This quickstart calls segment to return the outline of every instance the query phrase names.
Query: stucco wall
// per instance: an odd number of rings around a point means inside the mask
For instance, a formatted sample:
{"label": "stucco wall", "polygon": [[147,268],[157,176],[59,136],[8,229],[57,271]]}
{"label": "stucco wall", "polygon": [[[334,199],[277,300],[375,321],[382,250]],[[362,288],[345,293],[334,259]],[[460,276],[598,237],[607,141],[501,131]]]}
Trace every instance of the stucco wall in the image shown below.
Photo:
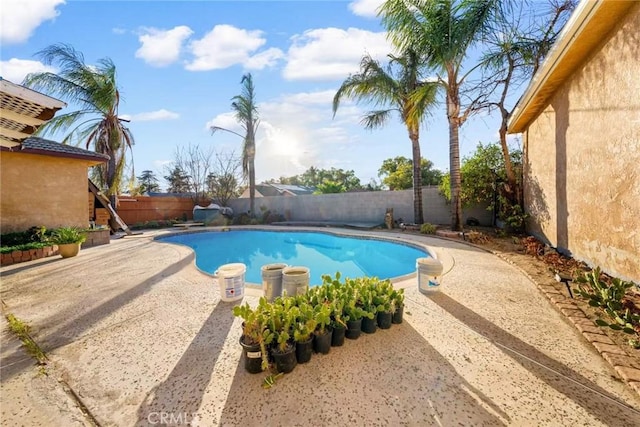
{"label": "stucco wall", "polygon": [[611,275],[640,282],[640,76],[640,7],[638,6],[605,42],[601,51],[594,54],[554,96],[550,104],[530,126],[525,136],[525,201],[532,218],[529,231],[545,239],[552,245],[593,266],[599,266]]}
{"label": "stucco wall", "polygon": [[33,226],[43,225],[50,229],[65,226],[88,227],[88,183],[87,179],[88,163],[82,160],[69,159],[39,155],[8,152],[0,152],[0,222],[1,233],[25,230]]}
{"label": "stucco wall", "polygon": [[[393,208],[395,220],[402,218],[406,222],[413,222],[413,190],[404,190],[400,191],[380,191],[314,195],[264,197],[256,199],[255,204],[258,215],[261,207],[284,215],[289,221],[319,221],[374,222],[383,223],[387,208]],[[439,193],[437,187],[424,187],[423,192],[423,209],[424,221],[434,224],[450,224],[450,207]],[[480,221],[482,225],[490,226],[492,222],[492,213],[483,207],[477,207],[463,211],[463,217],[465,221],[471,215]],[[233,208],[235,213],[245,212],[249,210],[250,199],[233,199],[228,204]]]}

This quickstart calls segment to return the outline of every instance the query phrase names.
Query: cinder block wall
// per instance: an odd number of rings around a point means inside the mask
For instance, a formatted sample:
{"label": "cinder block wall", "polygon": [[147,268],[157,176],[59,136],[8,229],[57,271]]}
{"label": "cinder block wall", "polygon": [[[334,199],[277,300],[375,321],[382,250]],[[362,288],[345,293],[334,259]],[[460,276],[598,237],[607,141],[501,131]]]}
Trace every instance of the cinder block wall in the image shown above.
{"label": "cinder block wall", "polygon": [[[400,191],[382,191],[313,195],[265,197],[255,198],[255,208],[258,215],[264,210],[268,210],[282,214],[290,221],[333,221],[356,222],[376,222],[383,223],[387,208],[394,208],[394,219],[401,219],[405,222],[414,222],[413,211],[413,190],[404,190]],[[423,209],[424,221],[434,224],[450,224],[450,206],[439,192],[437,187],[424,187],[423,192]],[[492,225],[492,213],[484,207],[474,207],[463,212],[464,221],[469,217],[477,218],[482,225],[488,226]],[[248,198],[230,200],[229,204],[233,209],[235,214],[249,211],[250,202]]]}

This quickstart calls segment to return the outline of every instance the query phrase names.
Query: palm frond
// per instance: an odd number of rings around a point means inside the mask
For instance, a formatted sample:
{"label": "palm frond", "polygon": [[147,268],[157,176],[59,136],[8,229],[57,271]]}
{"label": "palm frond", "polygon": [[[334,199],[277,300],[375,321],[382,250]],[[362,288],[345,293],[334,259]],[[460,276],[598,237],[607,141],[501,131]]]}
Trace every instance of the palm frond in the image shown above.
{"label": "palm frond", "polygon": [[438,92],[442,87],[439,82],[424,82],[419,85],[411,94],[409,98],[409,107],[407,110],[405,121],[409,127],[417,128],[424,118],[436,104]]}
{"label": "palm frond", "polygon": [[368,112],[365,116],[363,116],[360,122],[366,129],[371,129],[378,128],[384,126],[388,121],[393,111],[396,111],[396,109],[388,109],[386,110],[380,110],[372,111]]}
{"label": "palm frond", "polygon": [[386,105],[393,103],[397,104],[400,100],[401,96],[401,89],[398,83],[389,72],[382,67],[379,62],[373,59],[366,54],[361,61],[359,73],[349,76],[342,84],[334,96],[333,101],[333,110],[334,118],[343,97],[353,99],[357,102],[368,102],[375,106]]}

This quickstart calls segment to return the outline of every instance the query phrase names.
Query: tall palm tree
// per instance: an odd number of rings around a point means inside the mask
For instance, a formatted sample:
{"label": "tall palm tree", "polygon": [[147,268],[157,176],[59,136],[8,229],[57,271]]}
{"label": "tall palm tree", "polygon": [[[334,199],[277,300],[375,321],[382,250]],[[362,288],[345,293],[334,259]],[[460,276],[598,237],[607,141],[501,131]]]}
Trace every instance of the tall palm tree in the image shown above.
{"label": "tall palm tree", "polygon": [[79,110],[55,116],[37,131],[42,135],[59,132],[68,132],[62,142],[66,144],[72,141],[78,144],[85,143],[87,150],[92,146],[95,151],[109,156],[109,161],[96,167],[94,177],[99,185],[110,198],[114,207],[127,160],[126,156],[127,150],[131,150],[135,140],[130,130],[123,124],[124,120],[118,117],[120,97],[116,79],[116,67],[109,58],[100,59],[95,66],[85,64],[83,55],[68,44],[56,44],[46,48],[36,54],[47,65],[57,65],[60,70],[57,74],[49,72],[32,73],[25,78],[24,84],[37,90],[59,97],[79,106]]}
{"label": "tall palm tree", "polygon": [[342,84],[335,95],[333,101],[333,112],[335,116],[341,100],[346,97],[370,103],[382,109],[368,111],[361,121],[365,128],[371,129],[383,126],[388,120],[394,111],[399,113],[402,121],[406,126],[412,146],[414,203],[414,223],[423,223],[421,171],[421,157],[419,139],[420,125],[429,108],[435,104],[437,88],[435,84],[422,80],[420,56],[413,50],[407,49],[399,56],[389,55],[390,61],[387,67],[383,67],[379,62],[366,55],[362,58],[359,72],[348,77]]}
{"label": "tall palm tree", "polygon": [[400,48],[410,47],[414,48],[427,59],[427,65],[437,72],[439,82],[446,90],[446,106],[449,125],[450,168],[452,213],[451,224],[453,230],[462,230],[462,207],[460,194],[461,186],[459,138],[459,129],[472,112],[476,111],[480,97],[471,102],[463,109],[461,99],[461,90],[467,78],[481,63],[462,72],[462,64],[471,45],[479,39],[483,32],[489,28],[501,5],[501,0],[388,0],[380,7],[380,15],[392,42]]}
{"label": "tall palm tree", "polygon": [[243,174],[249,181],[250,209],[250,213],[251,217],[255,217],[255,169],[254,164],[256,151],[255,146],[255,137],[259,124],[259,116],[255,98],[255,90],[251,73],[248,73],[243,76],[241,81],[242,89],[241,94],[233,97],[231,107],[234,112],[237,120],[245,132],[242,153],[242,158]]}

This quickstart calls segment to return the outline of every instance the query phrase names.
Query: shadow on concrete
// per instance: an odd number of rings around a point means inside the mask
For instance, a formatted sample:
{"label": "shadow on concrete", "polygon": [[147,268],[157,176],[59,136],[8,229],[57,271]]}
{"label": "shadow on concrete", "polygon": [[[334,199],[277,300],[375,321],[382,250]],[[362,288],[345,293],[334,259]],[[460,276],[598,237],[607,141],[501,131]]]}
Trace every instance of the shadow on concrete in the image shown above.
{"label": "shadow on concrete", "polygon": [[246,372],[241,359],[219,420],[206,420],[208,424],[243,426],[248,425],[316,425],[320,426],[373,425],[505,425],[510,423],[510,417],[490,399],[472,386],[456,372],[455,368],[408,323],[393,325],[390,330],[379,330],[371,335],[363,335],[356,340],[346,340],[343,347],[333,347],[328,355],[315,354],[309,363],[297,366],[292,373],[284,375],[271,389],[263,390],[260,385],[268,373],[252,374]]}
{"label": "shadow on concrete", "polygon": [[181,416],[183,420],[193,420],[200,407],[204,394],[210,382],[214,368],[234,320],[232,308],[235,303],[219,302],[208,317],[171,372],[164,381],[149,392],[145,400],[138,409],[138,421],[137,425],[146,426],[160,419],[163,414],[171,414],[175,417]]}
{"label": "shadow on concrete", "polygon": [[640,411],[634,409],[595,383],[576,372],[564,364],[548,356],[531,345],[519,339],[443,293],[435,293],[429,296],[431,300],[457,319],[473,330],[489,339],[500,348],[503,352],[547,384],[573,401],[605,425],[626,426],[640,426]]}
{"label": "shadow on concrete", "polygon": [[69,344],[79,337],[87,330],[100,321],[132,301],[148,292],[152,287],[164,279],[178,273],[183,269],[193,264],[195,256],[192,252],[190,254],[140,283],[108,300],[80,316],[74,319],[73,315],[81,310],[82,302],[78,303],[77,307],[72,307],[58,314],[57,318],[72,319],[61,325],[53,331],[46,334],[45,338],[41,344],[47,351]]}
{"label": "shadow on concrete", "polygon": [[[40,323],[57,325],[54,329],[41,331],[42,339],[36,338],[36,343],[47,353],[75,341],[94,325],[147,292],[156,284],[166,278],[193,264],[195,254],[191,253],[180,260],[140,283],[93,308],[78,317],[77,313],[84,311],[86,301],[81,301],[45,320]],[[10,375],[18,374],[19,370],[13,370]]]}
{"label": "shadow on concrete", "polygon": [[51,264],[58,261],[62,261],[61,255],[54,255],[47,257],[38,259],[31,262],[27,262],[10,265],[6,267],[2,274],[3,277],[8,277],[26,270],[44,266],[44,265]]}

